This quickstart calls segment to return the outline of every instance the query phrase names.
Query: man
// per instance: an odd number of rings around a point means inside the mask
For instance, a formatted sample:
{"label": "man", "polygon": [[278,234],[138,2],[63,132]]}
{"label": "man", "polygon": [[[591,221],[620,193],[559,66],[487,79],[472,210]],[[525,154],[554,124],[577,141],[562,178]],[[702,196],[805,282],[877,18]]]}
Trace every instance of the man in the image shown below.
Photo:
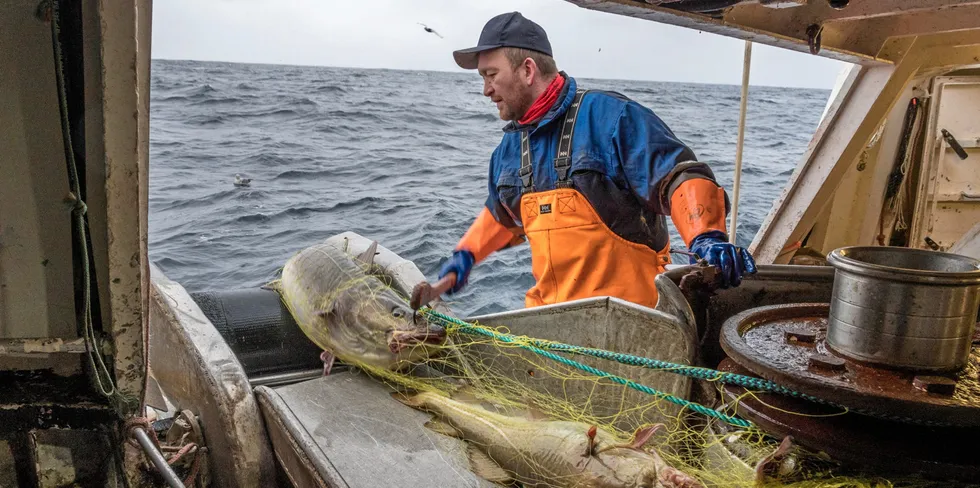
{"label": "man", "polygon": [[465,287],[471,268],[492,253],[527,240],[530,245],[535,284],[526,294],[525,305],[529,307],[595,296],[613,296],[653,308],[658,300],[653,278],[670,262],[668,233],[665,216],[669,215],[690,250],[722,271],[722,287],[739,286],[743,274],[755,273],[755,263],[748,252],[729,243],[726,232],[727,194],[715,181],[712,171],[693,154],[652,111],[616,92],[584,91],[573,78],[557,70],[546,32],[537,24],[514,12],[493,17],[485,26],[476,47],[453,52],[456,63],[466,69],[477,69],[484,80],[484,95],[496,103],[500,118],[508,122],[501,142],[492,154],[489,171],[489,193],[485,206],[441,268],[439,277],[450,295]]}

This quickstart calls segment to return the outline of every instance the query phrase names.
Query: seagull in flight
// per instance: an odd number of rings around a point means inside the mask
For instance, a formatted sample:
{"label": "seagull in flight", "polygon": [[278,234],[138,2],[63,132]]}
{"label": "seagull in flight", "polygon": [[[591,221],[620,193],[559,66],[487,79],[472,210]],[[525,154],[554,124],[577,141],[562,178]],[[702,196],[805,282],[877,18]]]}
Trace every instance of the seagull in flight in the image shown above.
{"label": "seagull in flight", "polygon": [[432,33],[436,35],[441,38],[443,38],[443,36],[441,35],[433,29],[421,23],[417,23],[423,26],[424,30],[429,33]]}

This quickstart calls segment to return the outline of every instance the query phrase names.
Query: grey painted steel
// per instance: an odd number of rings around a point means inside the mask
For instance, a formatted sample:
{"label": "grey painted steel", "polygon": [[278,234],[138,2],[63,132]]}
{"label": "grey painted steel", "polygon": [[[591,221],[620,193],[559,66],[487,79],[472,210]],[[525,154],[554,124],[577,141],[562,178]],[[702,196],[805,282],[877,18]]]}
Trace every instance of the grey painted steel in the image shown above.
{"label": "grey painted steel", "polygon": [[[250,378],[249,381],[253,388],[260,386],[279,386],[317,378],[323,374],[323,367],[318,369],[295,371],[295,372],[258,376]],[[346,366],[335,366],[333,371],[346,370]]]}
{"label": "grey painted steel", "polygon": [[965,366],[968,360],[980,302],[980,262],[972,258],[947,253],[895,247],[847,247],[832,251],[827,260],[836,269],[829,316],[827,344],[836,351],[854,359],[890,366],[920,370],[955,370]]}
{"label": "grey painted steel", "polygon": [[255,389],[276,454],[290,479],[297,486],[361,487],[376,486],[455,486],[492,487],[497,486],[481,479],[470,471],[463,443],[454,438],[431,431],[423,425],[432,415],[402,405],[390,397],[391,389],[378,381],[352,370],[292,385],[275,388],[260,386]]}
{"label": "grey painted steel", "polygon": [[134,428],[133,433],[144,452],[159,472],[169,486],[173,488],[184,488],[184,484],[177,476],[170,466],[166,461],[161,453],[152,442],[145,430],[141,428]]}
{"label": "grey painted steel", "polygon": [[208,452],[209,467],[214,487],[234,487],[273,486],[275,478],[275,469],[271,446],[267,438],[261,415],[246,374],[232,350],[182,286],[170,280],[156,266],[151,266],[152,279],[150,313],[150,362],[152,373],[167,399],[179,410],[190,410],[199,416]]}
{"label": "grey painted steel", "polygon": [[[696,324],[666,313],[614,298],[601,297],[472,317],[467,319],[491,327],[505,327],[512,334],[607,350],[683,364],[694,364],[697,353]],[[565,381],[568,376],[581,377],[582,373],[576,369],[540,357],[529,351],[510,349],[506,355],[501,355],[496,347],[480,344],[486,338],[475,338],[470,350],[486,355],[485,363],[494,365],[496,372],[506,375],[524,386],[579,405],[586,405],[598,416],[612,416],[626,408],[651,402],[652,396],[608,381],[577,380]],[[647,386],[686,399],[690,398],[692,379],[683,376],[584,356],[573,356],[574,360]],[[681,407],[665,402],[644,412],[644,420],[651,423],[663,423],[674,427]],[[677,287],[668,278],[656,281],[662,299],[671,294],[670,287]],[[546,362],[548,369],[528,373],[527,361]],[[629,429],[625,418],[619,428]],[[470,336],[463,336],[457,339],[461,343]]]}

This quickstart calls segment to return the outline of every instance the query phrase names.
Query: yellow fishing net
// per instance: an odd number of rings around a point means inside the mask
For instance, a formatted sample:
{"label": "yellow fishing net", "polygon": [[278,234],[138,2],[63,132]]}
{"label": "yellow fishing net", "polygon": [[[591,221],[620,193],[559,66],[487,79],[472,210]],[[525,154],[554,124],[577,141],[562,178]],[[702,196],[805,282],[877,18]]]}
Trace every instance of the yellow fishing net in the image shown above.
{"label": "yellow fishing net", "polygon": [[[520,411],[533,408],[553,420],[576,421],[608,431],[627,442],[638,427],[660,423],[665,425],[648,445],[659,453],[669,465],[696,478],[707,487],[745,487],[768,486],[806,487],[890,487],[945,486],[915,479],[889,480],[867,475],[846,475],[833,460],[820,453],[809,452],[795,446],[789,455],[768,465],[764,485],[757,484],[754,467],[777,449],[781,440],[769,437],[754,427],[738,427],[691,411],[661,397],[642,392],[609,378],[600,377],[525,349],[529,342],[513,334],[509,342],[479,334],[464,334],[450,328],[449,340],[442,346],[425,345],[414,367],[394,371],[361,361],[355,356],[342,357],[344,362],[365,372],[397,391],[431,391],[451,397],[462,388],[504,411]],[[576,355],[555,353],[575,361],[666,392],[686,392],[712,407],[720,384],[677,376],[665,371],[657,371]],[[335,297],[334,293],[311,302],[302,310],[290,309],[308,337],[322,347],[328,348],[327,331],[313,317],[313,311],[326,309]],[[367,287],[377,294],[391,285],[391,280],[373,281],[361,277],[335,289],[344,290],[357,286]],[[505,326],[491,328],[499,334],[512,334]],[[734,414],[731,408],[722,413]]]}

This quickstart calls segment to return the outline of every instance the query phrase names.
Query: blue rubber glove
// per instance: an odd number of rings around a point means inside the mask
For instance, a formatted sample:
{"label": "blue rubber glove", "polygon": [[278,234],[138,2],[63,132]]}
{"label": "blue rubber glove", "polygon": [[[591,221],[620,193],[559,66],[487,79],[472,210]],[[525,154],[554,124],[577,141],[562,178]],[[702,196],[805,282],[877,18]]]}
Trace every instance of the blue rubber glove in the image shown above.
{"label": "blue rubber glove", "polygon": [[[718,268],[721,272],[722,288],[736,287],[740,285],[742,276],[746,274],[755,274],[756,266],[753,258],[748,251],[729,243],[724,233],[717,231],[710,231],[699,235],[692,240],[690,251],[705,259],[710,264]],[[696,259],[692,256],[691,263],[697,263]]]}
{"label": "blue rubber glove", "polygon": [[441,267],[438,278],[441,279],[451,272],[456,272],[456,281],[453,287],[448,290],[446,294],[451,295],[457,293],[466,285],[469,274],[474,264],[474,255],[468,251],[462,250],[456,250],[453,254]]}

